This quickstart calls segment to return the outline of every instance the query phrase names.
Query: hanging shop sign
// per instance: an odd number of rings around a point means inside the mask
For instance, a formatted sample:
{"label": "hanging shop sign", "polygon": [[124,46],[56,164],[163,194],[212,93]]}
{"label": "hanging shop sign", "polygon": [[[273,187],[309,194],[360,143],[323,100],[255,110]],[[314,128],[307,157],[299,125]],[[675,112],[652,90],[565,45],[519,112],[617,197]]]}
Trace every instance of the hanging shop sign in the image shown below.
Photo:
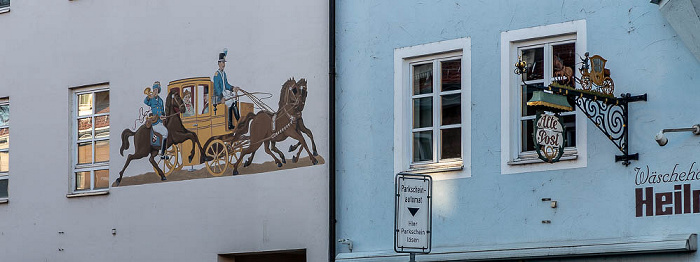
{"label": "hanging shop sign", "polygon": [[557,114],[551,114],[546,112],[542,112],[536,116],[536,124],[534,130],[533,137],[536,151],[540,159],[546,162],[551,163],[558,162],[563,154],[565,142],[563,119]]}
{"label": "hanging shop sign", "polygon": [[[623,165],[628,166],[631,160],[639,160],[639,153],[629,154],[629,136],[628,138],[629,118],[629,102],[647,101],[647,94],[633,96],[629,93],[623,94],[618,97],[614,97],[614,83],[610,75],[610,70],[605,67],[607,60],[598,55],[591,56],[586,52],[585,57],[581,57],[581,67],[579,71],[581,78],[575,76],[571,67],[566,67],[558,57],[554,57],[553,63],[555,80],[548,86],[528,85],[521,79],[527,88],[550,92],[552,94],[563,96],[569,101],[573,101],[582,113],[586,115],[601,132],[621,151],[622,155],[615,155],[615,161],[621,161]],[[520,59],[515,65],[514,73],[520,75],[532,71],[532,66]],[[572,85],[577,82],[582,88],[578,89]],[[532,105],[552,107],[544,103]],[[528,105],[532,102],[543,102],[531,100]],[[553,111],[549,109],[544,110]]]}
{"label": "hanging shop sign", "polygon": [[432,223],[432,178],[428,175],[421,175],[398,173],[395,179],[395,229],[394,248],[397,253],[430,253],[431,249]]}

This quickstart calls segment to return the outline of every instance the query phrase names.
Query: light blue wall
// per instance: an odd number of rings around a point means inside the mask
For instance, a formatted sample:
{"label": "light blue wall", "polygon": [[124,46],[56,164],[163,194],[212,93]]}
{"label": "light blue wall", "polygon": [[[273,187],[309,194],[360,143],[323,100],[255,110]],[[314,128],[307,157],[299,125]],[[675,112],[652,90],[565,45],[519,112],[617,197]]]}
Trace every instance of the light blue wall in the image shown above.
{"label": "light blue wall", "polygon": [[[645,1],[544,1],[534,0],[512,1],[496,0],[484,1],[355,0],[338,2],[337,17],[337,189],[338,238],[349,238],[355,243],[353,252],[392,251],[394,207],[393,197],[394,73],[393,55],[396,48],[466,37],[471,37],[472,139],[464,146],[472,146],[472,177],[434,182],[433,248],[495,244],[659,235],[671,233],[698,233],[700,214],[647,217],[635,218],[634,168],[648,165],[652,169],[669,173],[676,162],[687,169],[692,162],[700,160],[700,138],[687,133],[669,134],[669,145],[660,148],[652,137],[663,128],[689,127],[700,121],[696,111],[700,96],[700,65],[658,11],[658,6]],[[618,149],[587,119],[588,167],[578,169],[505,175],[500,172],[500,116],[501,32],[576,20],[587,20],[587,49],[606,58],[616,85],[615,93],[649,94],[648,102],[630,103],[630,153],[640,152],[640,160],[627,167],[613,161]],[[682,183],[669,183],[655,186],[655,191],[673,191],[673,185]],[[559,201],[559,208],[553,209],[540,200],[545,197]],[[347,246],[338,245],[338,252],[348,252]],[[700,189],[700,181],[691,182],[693,189]],[[542,224],[540,220],[551,220],[552,224]],[[699,256],[689,255],[694,260],[700,260]]]}

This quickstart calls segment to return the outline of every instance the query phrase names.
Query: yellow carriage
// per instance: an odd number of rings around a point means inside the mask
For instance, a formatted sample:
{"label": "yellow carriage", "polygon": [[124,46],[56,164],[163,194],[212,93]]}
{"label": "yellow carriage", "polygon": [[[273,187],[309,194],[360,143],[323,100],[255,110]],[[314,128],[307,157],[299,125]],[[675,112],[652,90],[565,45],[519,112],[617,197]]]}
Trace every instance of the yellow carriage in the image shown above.
{"label": "yellow carriage", "polygon": [[[212,105],[213,83],[209,77],[196,77],[171,81],[168,85],[168,91],[177,90],[185,105],[185,110],[179,113],[183,124],[187,130],[195,132],[200,142],[206,142],[203,149],[209,160],[204,163],[210,173],[214,176],[221,176],[226,170],[229,164],[235,163],[240,155],[241,147],[231,143],[223,141],[217,137],[234,132],[228,128],[228,109],[225,104]],[[167,158],[158,162],[158,166],[162,169],[166,176],[177,170],[181,170],[183,166],[191,166],[200,165],[200,151],[195,149],[195,156],[189,160],[189,154],[196,145],[189,141],[172,146],[166,150]],[[238,107],[242,117],[254,111],[254,107],[252,103],[239,102]],[[238,121],[234,120],[234,126]]]}

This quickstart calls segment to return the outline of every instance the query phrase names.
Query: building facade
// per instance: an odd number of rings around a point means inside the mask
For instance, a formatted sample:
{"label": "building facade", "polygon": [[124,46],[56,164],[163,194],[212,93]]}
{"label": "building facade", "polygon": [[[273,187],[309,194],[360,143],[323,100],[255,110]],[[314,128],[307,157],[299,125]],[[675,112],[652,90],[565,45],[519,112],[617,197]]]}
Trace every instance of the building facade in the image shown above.
{"label": "building facade", "polygon": [[0,159],[0,261],[328,261],[328,160],[329,150],[328,65],[328,2],[322,1],[73,1],[0,1]]}
{"label": "building facade", "polygon": [[[557,259],[563,261],[700,261],[696,254],[700,197],[700,163],[696,154],[700,141],[692,132],[698,120],[692,108],[700,94],[697,89],[700,64],[694,55],[698,47],[693,37],[698,30],[689,26],[698,21],[693,1],[487,1],[380,1],[338,2],[337,28],[337,136],[337,261],[408,261],[408,254],[398,254],[394,248],[395,176],[400,172],[432,175],[432,252],[417,255],[417,261],[443,261]],[[526,103],[533,101],[534,91],[554,85],[591,89],[591,80],[599,93],[584,92],[567,98],[574,111],[561,113],[560,147],[559,163],[544,163],[537,151],[541,141],[532,139],[539,113]],[[678,23],[680,13],[687,14],[686,23]],[[516,63],[523,61],[526,65],[516,74]],[[627,103],[626,108],[611,102]]]}

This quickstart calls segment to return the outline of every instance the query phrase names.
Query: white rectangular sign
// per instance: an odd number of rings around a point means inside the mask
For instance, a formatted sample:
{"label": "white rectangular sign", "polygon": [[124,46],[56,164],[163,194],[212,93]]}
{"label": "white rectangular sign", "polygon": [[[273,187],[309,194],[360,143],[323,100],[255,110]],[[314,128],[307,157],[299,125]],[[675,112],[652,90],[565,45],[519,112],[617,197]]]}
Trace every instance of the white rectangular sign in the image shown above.
{"label": "white rectangular sign", "polygon": [[432,214],[432,178],[427,175],[417,175],[400,173],[396,175],[395,227],[395,251],[402,253],[430,253],[431,248]]}

